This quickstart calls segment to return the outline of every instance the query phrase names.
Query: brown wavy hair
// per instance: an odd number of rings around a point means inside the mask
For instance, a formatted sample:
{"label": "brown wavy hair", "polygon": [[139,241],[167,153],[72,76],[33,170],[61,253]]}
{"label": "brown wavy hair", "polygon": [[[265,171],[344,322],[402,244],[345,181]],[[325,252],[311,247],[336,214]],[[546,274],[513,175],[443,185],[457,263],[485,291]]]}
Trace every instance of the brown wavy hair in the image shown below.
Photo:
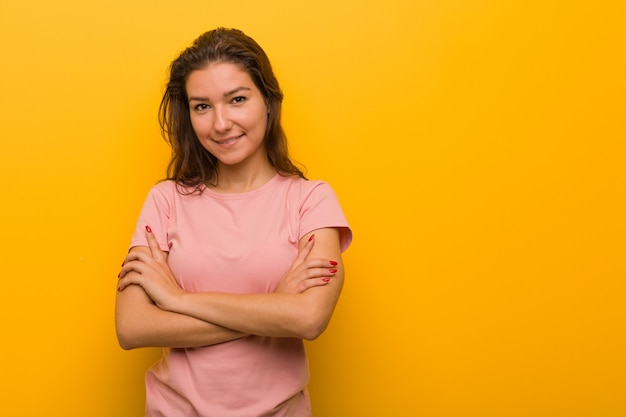
{"label": "brown wavy hair", "polygon": [[306,179],[303,171],[296,166],[289,156],[286,135],[281,124],[281,112],[283,95],[268,58],[257,42],[238,29],[217,28],[201,35],[171,63],[169,70],[169,79],[159,109],[159,121],[163,138],[171,145],[172,154],[167,170],[167,179],[174,180],[179,184],[198,193],[211,181],[217,181],[217,159],[202,146],[191,124],[189,105],[185,85],[190,72],[204,68],[211,63],[232,63],[247,72],[265,99],[268,110],[268,120],[264,140],[269,162],[282,175],[295,175]]}

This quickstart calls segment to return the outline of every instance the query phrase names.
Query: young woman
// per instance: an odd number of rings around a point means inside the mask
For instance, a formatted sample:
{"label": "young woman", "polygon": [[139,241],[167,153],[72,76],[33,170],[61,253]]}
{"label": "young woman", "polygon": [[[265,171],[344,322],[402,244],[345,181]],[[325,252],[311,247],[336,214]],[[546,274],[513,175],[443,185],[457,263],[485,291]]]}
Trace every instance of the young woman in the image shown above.
{"label": "young woman", "polygon": [[160,110],[161,130],[173,149],[167,179],[154,186],[148,194],[119,277],[116,305],[116,328],[120,345],[125,349],[145,347],[165,347],[162,359],[146,373],[146,416],[208,416],[212,417],[311,416],[307,387],[309,375],[302,339],[316,339],[327,327],[343,286],[344,270],[341,255],[353,238],[334,191],[323,181],[308,181],[288,156],[286,138],[280,122],[282,94],[266,54],[255,41],[238,30],[220,28],[203,34],[170,65],[170,77]]}

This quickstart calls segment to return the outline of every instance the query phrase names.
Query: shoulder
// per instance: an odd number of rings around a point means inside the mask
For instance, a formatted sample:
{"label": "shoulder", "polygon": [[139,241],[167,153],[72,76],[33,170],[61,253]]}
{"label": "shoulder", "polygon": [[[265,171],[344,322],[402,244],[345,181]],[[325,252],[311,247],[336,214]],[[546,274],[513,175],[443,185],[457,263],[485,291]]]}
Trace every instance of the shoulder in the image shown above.
{"label": "shoulder", "polygon": [[163,180],[152,186],[151,191],[151,192],[168,193],[169,193],[176,190],[176,182],[172,180]]}
{"label": "shoulder", "polygon": [[286,177],[281,180],[288,187],[287,196],[289,200],[297,203],[301,211],[307,209],[327,207],[335,207],[339,208],[339,203],[338,198],[334,190],[328,182],[321,180],[308,180],[298,177],[293,176],[291,177]]}
{"label": "shoulder", "polygon": [[147,193],[146,202],[154,201],[157,202],[171,201],[172,197],[172,191],[175,190],[175,183],[172,181],[161,181],[150,188]]}
{"label": "shoulder", "polygon": [[312,193],[329,193],[334,194],[332,187],[326,181],[320,180],[309,180],[296,176],[279,176],[275,186],[288,188],[291,192],[296,192],[302,196],[306,196]]}
{"label": "shoulder", "polygon": [[187,196],[197,195],[201,194],[194,188],[191,188],[183,185],[173,180],[163,180],[154,185],[150,190],[149,194],[155,195],[159,195],[170,200]]}
{"label": "shoulder", "polygon": [[329,228],[334,228],[339,230],[340,242],[340,247],[343,252],[348,248],[352,240],[352,232],[341,206],[337,195],[334,190],[328,182],[321,180],[306,180],[296,177],[284,181],[290,183],[295,191],[293,198],[297,198],[297,206],[299,214],[301,237],[307,233],[318,229]]}
{"label": "shoulder", "polygon": [[306,200],[312,199],[315,200],[330,200],[334,201],[337,200],[337,196],[334,190],[331,185],[327,182],[322,180],[305,180],[301,185],[301,190],[303,199]]}
{"label": "shoulder", "polygon": [[186,205],[192,201],[194,197],[199,196],[198,192],[194,193],[193,190],[178,183],[172,180],[164,180],[152,186],[149,190],[145,200],[145,205],[158,207],[161,211],[172,212],[177,206]]}

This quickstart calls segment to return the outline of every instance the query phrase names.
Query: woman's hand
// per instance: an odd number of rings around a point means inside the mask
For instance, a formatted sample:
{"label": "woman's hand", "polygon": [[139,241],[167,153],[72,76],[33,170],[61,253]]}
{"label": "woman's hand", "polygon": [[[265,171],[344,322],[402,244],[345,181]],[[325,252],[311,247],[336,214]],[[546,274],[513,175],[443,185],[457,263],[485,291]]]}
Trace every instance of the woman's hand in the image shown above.
{"label": "woman's hand", "polygon": [[313,287],[323,286],[328,284],[337,271],[337,262],[331,260],[321,259],[312,259],[308,260],[307,257],[313,248],[314,242],[314,235],[311,235],[308,239],[304,246],[300,248],[298,255],[291,267],[283,277],[274,292],[277,293],[291,293],[296,294],[301,293]]}
{"label": "woman's hand", "polygon": [[156,239],[149,226],[146,226],[146,235],[150,251],[132,251],[127,255],[118,278],[118,291],[122,291],[130,285],[139,285],[159,308],[166,310],[173,311],[173,306],[180,295],[186,294],[185,292],[177,283],[167,263],[167,258],[164,252],[162,252]]}

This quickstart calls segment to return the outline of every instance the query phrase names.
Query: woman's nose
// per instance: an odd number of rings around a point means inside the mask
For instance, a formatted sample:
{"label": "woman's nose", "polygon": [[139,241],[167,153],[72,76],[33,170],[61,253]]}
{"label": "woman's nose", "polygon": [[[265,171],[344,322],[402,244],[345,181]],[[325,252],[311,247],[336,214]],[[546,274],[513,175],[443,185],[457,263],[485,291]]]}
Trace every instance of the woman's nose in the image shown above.
{"label": "woman's nose", "polygon": [[232,122],[230,119],[228,111],[225,107],[217,106],[216,105],[214,115],[215,113],[214,124],[214,129],[219,132],[222,132],[230,130],[232,126]]}

